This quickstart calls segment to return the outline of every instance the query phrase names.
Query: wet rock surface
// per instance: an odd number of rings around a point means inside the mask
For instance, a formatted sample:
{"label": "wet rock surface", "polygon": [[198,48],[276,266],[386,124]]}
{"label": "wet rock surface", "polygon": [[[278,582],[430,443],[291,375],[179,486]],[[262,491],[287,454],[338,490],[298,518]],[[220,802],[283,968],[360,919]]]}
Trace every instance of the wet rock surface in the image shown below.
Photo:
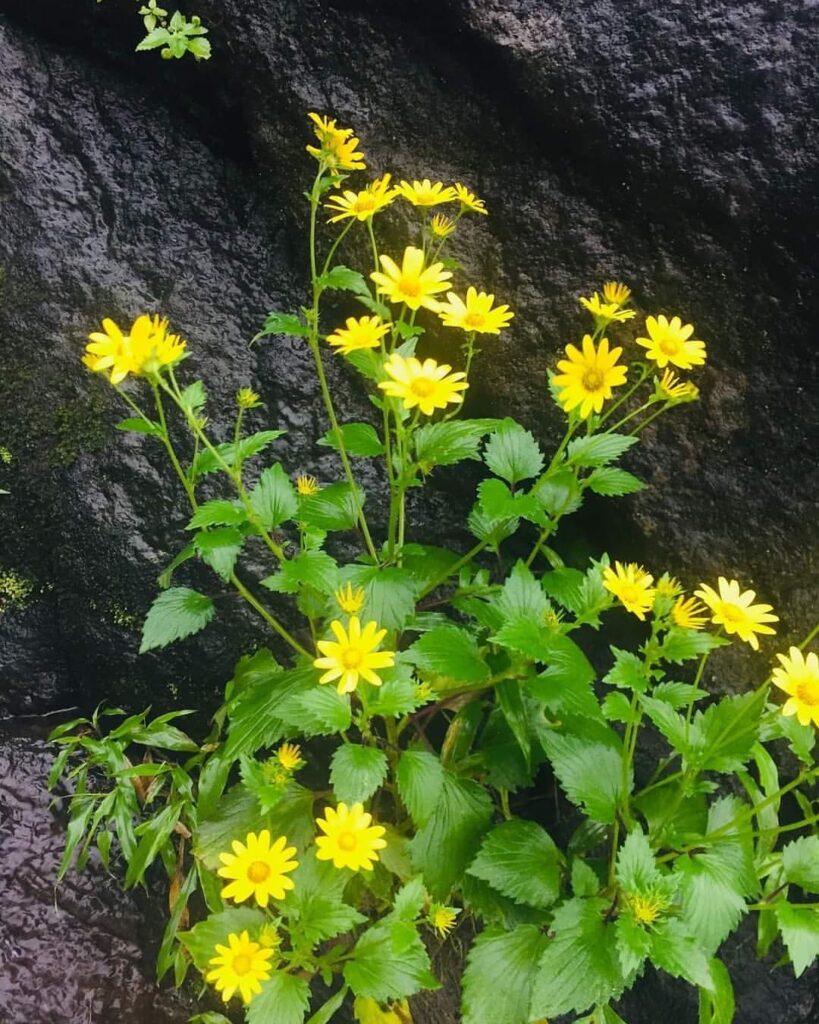
{"label": "wet rock surface", "polygon": [[[15,457],[0,481],[0,573],[15,572],[32,583],[27,600],[0,613],[0,706],[16,713],[111,698],[139,708],[210,700],[240,652],[260,639],[258,628],[230,601],[208,631],[167,651],[138,657],[139,624],[155,593],[155,577],[182,545],[185,506],[158,450],[112,428],[122,414],[111,392],[78,364],[85,335],[105,314],[126,322],[143,310],[162,310],[190,341],[217,411],[245,383],[260,389],[272,422],[290,430],[275,451],[289,469],[335,478],[334,456],[313,443],[325,428],[306,350],[292,340],[247,347],[268,309],[293,309],[302,299],[306,109],[323,110],[356,127],[374,172],[462,179],[486,198],[492,217],[467,226],[454,247],[473,279],[517,311],[509,338],[487,344],[468,403],[470,413],[517,416],[550,447],[560,419],[545,397],[544,376],[559,349],[586,329],[575,300],[612,276],[631,283],[639,309],[681,314],[709,344],[709,366],[698,374],[704,399],[651,428],[627,464],[651,485],[639,495],[585,509],[561,541],[568,560],[605,549],[678,573],[688,585],[724,572],[750,584],[782,614],[781,646],[803,634],[814,616],[819,482],[814,463],[819,415],[815,345],[817,78],[814,49],[819,7],[813,0],[680,2],[592,0],[446,0],[387,6],[371,0],[203,0],[194,7],[212,29],[214,60],[201,65],[130,54],[140,29],[131,4],[69,5],[51,0],[4,0],[0,6],[0,258],[5,280],[0,308],[0,441]],[[815,1020],[813,974],[792,990],[766,967],[751,966],[753,943],[742,938],[734,972],[743,999],[739,1023]],[[475,486],[470,475],[451,472],[413,513],[415,530],[431,538],[454,532]],[[633,1024],[665,1010],[693,1020],[691,1006],[652,981],[625,1016]],[[346,419],[366,418],[368,405],[355,379],[335,360],[330,371]],[[34,761],[6,738],[7,779],[30,779]],[[13,974],[22,1007],[44,985],[29,954],[30,971]],[[83,953],[76,971],[78,1008],[93,989],[94,961]],[[136,972],[125,936],[117,952],[124,1001]],[[711,685],[743,686],[746,658],[736,657]],[[136,1001],[122,1020],[165,1021],[153,1003]],[[84,898],[77,898],[75,946],[83,949]],[[30,848],[56,840],[43,816]],[[446,1020],[442,1010],[425,1009],[422,1024]],[[425,342],[428,352],[449,355],[443,339]],[[85,1021],[72,1010],[42,1022]],[[389,213],[397,242],[401,218]]]}

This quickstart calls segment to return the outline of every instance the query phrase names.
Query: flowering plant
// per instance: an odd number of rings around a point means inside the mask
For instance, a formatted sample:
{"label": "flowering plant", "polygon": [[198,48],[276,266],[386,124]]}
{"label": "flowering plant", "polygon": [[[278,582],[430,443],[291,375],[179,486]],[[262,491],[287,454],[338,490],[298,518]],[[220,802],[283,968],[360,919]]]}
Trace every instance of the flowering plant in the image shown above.
{"label": "flowering plant", "polygon": [[[262,407],[258,393],[243,387],[229,432],[208,418],[205,385],[179,381],[189,349],[162,318],[140,315],[127,333],[108,319],[87,345],[85,365],[108,378],[134,415],[119,425],[163,446],[190,505],[189,542],[166,569],[143,629],[141,651],[158,649],[207,627],[218,601],[177,579],[198,560],[270,627],[275,650],[259,649],[241,658],[207,737],[198,744],[163,717],[133,716],[106,734],[99,717],[60,726],[53,739],[63,746],[51,782],[79,758],[63,869],[95,839],[106,860],[116,837],[133,885],[160,863],[168,874],[170,916],[158,957],[160,977],[172,968],[179,984],[193,964],[226,1004],[244,1005],[248,1023],[326,1024],[349,998],[361,1024],[407,1024],[414,994],[437,987],[429,953],[457,928],[471,941],[463,976],[462,1016],[466,1024],[518,1024],[573,1012],[589,1024],[623,1022],[613,1005],[650,964],[698,988],[701,1024],[731,1021],[735,997],[718,949],[747,913],[757,913],[760,954],[779,942],[799,975],[819,952],[819,907],[802,896],[819,891],[819,819],[812,802],[814,725],[819,724],[819,662],[795,645],[761,683],[735,696],[713,697],[703,686],[708,659],[722,646],[774,634],[777,616],[736,581],[721,577],[687,595],[678,579],[604,556],[583,567],[566,566],[553,543],[558,525],[592,494],[615,498],[644,486],[617,463],[656,417],[699,397],[695,382],[678,377],[705,364],[706,346],[678,316],[648,316],[633,342],[643,360],[623,360],[635,311],[626,286],[612,281],[581,303],[593,321],[579,345],[568,345],[548,383],[567,426],[551,457],[515,419],[459,418],[480,338],[492,345],[513,320],[513,311],[477,286],[456,287],[460,266],[445,252],[463,217],[488,215],[485,203],[462,185],[380,178],[358,188],[345,188],[349,172],[366,170],[358,137],[313,113],[315,177],[309,192],[310,301],[298,313],[272,312],[255,340],[290,334],[310,348],[330,428],[319,442],[337,452],[342,479],[324,483],[268,459],[281,430],[247,428]],[[438,470],[467,460],[486,467],[467,521],[474,543],[463,553],[407,538],[407,496]],[[324,367],[329,353],[348,364],[370,390],[375,422],[340,422]],[[417,218],[403,251],[384,252],[375,225],[395,204],[409,204]],[[369,511],[356,467],[363,459],[380,463],[388,502],[382,517]],[[353,231],[362,232],[373,261],[364,273],[336,261]],[[552,776],[560,786],[558,813],[525,813]],[[783,784],[770,749],[785,745],[800,769]],[[629,616],[640,624],[637,645],[607,644]],[[252,580],[239,559],[262,554],[273,564],[269,575]],[[583,650],[606,636],[603,678]],[[350,300],[345,318],[325,313],[328,293]],[[436,360],[435,328],[445,349],[460,341],[461,359]],[[90,765],[110,778],[112,789],[86,786]],[[652,764],[639,755],[646,740],[664,755]],[[186,427],[183,441],[171,432],[169,408]],[[361,545],[353,561],[341,559],[352,535]],[[318,221],[325,214],[332,234],[322,249]],[[191,923],[196,891],[208,913]],[[211,1024],[228,1019],[211,1010],[194,1019]],[[502,548],[525,553],[507,568]]]}

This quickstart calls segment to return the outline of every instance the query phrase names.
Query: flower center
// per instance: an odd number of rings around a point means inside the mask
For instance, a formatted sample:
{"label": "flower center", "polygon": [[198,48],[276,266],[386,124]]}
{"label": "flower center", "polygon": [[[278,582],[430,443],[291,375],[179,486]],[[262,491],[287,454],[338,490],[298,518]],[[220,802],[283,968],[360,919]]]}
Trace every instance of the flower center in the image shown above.
{"label": "flower center", "polygon": [[344,667],[349,670],[358,668],[360,666],[362,659],[362,654],[360,650],[356,648],[348,648],[341,654],[341,661]]}
{"label": "flower center", "polygon": [[357,197],[356,206],[357,212],[369,212],[374,210],[375,206],[375,199],[370,193],[362,193]]}
{"label": "flower center", "polygon": [[798,700],[807,705],[812,707],[819,706],[819,678],[806,677],[798,681],[795,685],[795,694]]}
{"label": "flower center", "polygon": [[235,974],[242,976],[248,973],[252,968],[252,961],[246,954],[239,954],[233,958],[232,968]]}
{"label": "flower center", "polygon": [[338,834],[337,839],[337,844],[340,849],[349,852],[353,851],[357,845],[357,839],[355,834],[351,831],[343,831]]}
{"label": "flower center", "polygon": [[726,623],[735,625],[745,620],[745,614],[741,609],[729,603],[723,603],[720,610],[721,616]]}
{"label": "flower center", "polygon": [[486,321],[486,317],[481,312],[468,312],[464,318],[464,323],[469,327],[477,330],[483,327]]}
{"label": "flower center", "polygon": [[659,344],[659,348],[665,355],[670,357],[678,354],[681,346],[679,340],[669,337],[665,337]]}
{"label": "flower center", "polygon": [[421,291],[419,280],[415,277],[402,276],[399,282],[399,291],[405,296],[412,298],[417,297]]}
{"label": "flower center", "polygon": [[435,388],[435,382],[427,378],[421,377],[413,380],[410,386],[411,392],[420,398],[425,398],[430,396],[433,392]]}
{"label": "flower center", "polygon": [[626,585],[621,588],[619,596],[621,600],[624,604],[632,603],[636,603],[639,601],[641,594],[640,590],[634,585]]}
{"label": "flower center", "polygon": [[637,920],[643,924],[650,925],[654,923],[658,917],[662,908],[660,902],[655,898],[637,896],[632,899],[632,909]]}
{"label": "flower center", "polygon": [[266,881],[270,875],[270,867],[265,861],[254,861],[249,866],[247,870],[247,875],[250,881],[256,884]]}
{"label": "flower center", "polygon": [[582,380],[583,387],[588,391],[595,391],[599,389],[603,386],[605,378],[603,373],[595,368],[586,370],[583,375]]}

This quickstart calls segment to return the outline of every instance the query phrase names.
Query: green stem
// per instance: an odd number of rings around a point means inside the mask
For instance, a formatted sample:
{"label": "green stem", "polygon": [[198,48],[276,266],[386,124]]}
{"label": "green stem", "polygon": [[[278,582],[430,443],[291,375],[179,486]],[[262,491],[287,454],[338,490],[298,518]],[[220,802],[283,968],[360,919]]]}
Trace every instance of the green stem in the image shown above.
{"label": "green stem", "polygon": [[232,584],[246,601],[251,605],[276,633],[298,653],[312,660],[313,657],[286,629],[255,597],[233,572],[229,579]]}
{"label": "green stem", "polygon": [[421,591],[418,598],[420,600],[447,580],[451,576],[457,574],[462,568],[470,563],[479,553],[485,549],[489,542],[488,540],[480,541],[454,564],[454,565],[438,576]]}
{"label": "green stem", "polygon": [[606,422],[616,410],[620,407],[635,393],[648,377],[650,371],[648,367],[643,364],[638,380],[619,398],[615,401],[599,419],[599,426]]}
{"label": "green stem", "polygon": [[633,419],[656,402],[653,400],[649,400],[630,413],[629,413],[612,426],[607,429],[606,433],[610,433],[615,431],[626,423]]}
{"label": "green stem", "polygon": [[654,420],[666,411],[670,407],[670,403],[666,403],[659,408],[659,409],[630,431],[633,436],[636,436]]}

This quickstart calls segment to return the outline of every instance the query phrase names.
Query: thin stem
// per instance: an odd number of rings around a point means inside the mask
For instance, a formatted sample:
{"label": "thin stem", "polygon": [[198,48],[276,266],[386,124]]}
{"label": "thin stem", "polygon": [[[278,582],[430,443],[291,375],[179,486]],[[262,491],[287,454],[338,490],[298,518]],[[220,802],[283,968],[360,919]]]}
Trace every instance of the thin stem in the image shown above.
{"label": "thin stem", "polygon": [[643,365],[641,372],[637,381],[619,398],[615,401],[599,419],[599,426],[606,422],[617,409],[621,406],[635,393],[648,377],[650,371],[648,367]]}
{"label": "thin stem", "polygon": [[308,658],[313,657],[286,629],[255,597],[233,572],[229,578],[233,585],[241,595],[262,617],[274,631],[298,653]]}
{"label": "thin stem", "polygon": [[636,436],[654,420],[666,411],[670,406],[670,404],[664,404],[659,409],[630,431],[633,436]]}
{"label": "thin stem", "polygon": [[[646,402],[630,413],[629,413],[612,426],[607,429],[606,433],[614,432],[615,431],[629,421],[633,419],[656,402],[652,398]],[[658,411],[663,411],[662,409]]]}
{"label": "thin stem", "polygon": [[463,567],[467,565],[482,551],[486,548],[489,542],[488,540],[483,540],[478,543],[443,573],[433,579],[420,593],[418,599],[419,600],[426,596],[447,580],[451,576],[458,573]]}

